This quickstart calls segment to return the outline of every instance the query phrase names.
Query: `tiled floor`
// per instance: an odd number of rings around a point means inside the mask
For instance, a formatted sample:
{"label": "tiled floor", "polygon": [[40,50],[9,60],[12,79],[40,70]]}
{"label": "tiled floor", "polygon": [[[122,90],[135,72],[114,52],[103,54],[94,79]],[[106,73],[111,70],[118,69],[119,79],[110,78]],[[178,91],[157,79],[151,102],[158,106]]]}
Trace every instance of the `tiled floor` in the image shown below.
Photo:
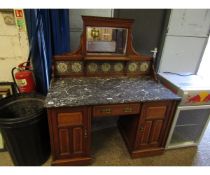
{"label": "tiled floor", "polygon": [[[137,166],[192,166],[190,165],[199,166],[210,166],[210,123],[206,131],[200,144],[197,148],[195,147],[191,147],[171,150],[167,150],[163,155],[136,159],[131,159],[128,153],[125,145],[117,128],[110,128],[95,132],[93,134],[92,154],[94,158],[92,166],[97,166],[99,165],[104,166],[130,166],[128,165]],[[13,164],[8,153],[4,152],[5,153],[0,153],[0,166],[9,166]],[[49,160],[44,164],[45,166],[50,165],[50,157]]]}

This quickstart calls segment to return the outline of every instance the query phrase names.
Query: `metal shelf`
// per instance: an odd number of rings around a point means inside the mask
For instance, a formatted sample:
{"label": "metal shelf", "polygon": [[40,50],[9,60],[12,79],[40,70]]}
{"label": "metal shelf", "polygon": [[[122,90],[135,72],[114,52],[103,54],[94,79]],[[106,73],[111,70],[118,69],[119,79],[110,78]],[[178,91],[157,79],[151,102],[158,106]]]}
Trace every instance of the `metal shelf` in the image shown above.
{"label": "metal shelf", "polygon": [[190,126],[188,127],[193,126],[200,126],[200,124],[184,124],[182,125],[176,125],[176,127],[187,127]]}

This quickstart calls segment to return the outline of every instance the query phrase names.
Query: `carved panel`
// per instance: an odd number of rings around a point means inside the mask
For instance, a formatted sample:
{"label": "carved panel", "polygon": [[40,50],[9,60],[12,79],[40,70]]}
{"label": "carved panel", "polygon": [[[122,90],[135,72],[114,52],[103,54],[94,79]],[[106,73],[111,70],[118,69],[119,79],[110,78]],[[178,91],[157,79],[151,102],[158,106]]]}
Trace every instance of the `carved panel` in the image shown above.
{"label": "carved panel", "polygon": [[167,107],[165,106],[156,106],[158,107],[152,106],[154,107],[150,106],[152,107],[148,107],[146,113],[146,117],[147,121],[149,119],[163,119],[165,116],[166,111]]}
{"label": "carved panel", "polygon": [[83,152],[83,129],[80,127],[75,127],[75,129],[74,127],[72,131],[73,141],[73,154],[75,153],[79,153]]}
{"label": "carved panel", "polygon": [[69,131],[66,127],[65,129],[59,129],[59,141],[60,145],[59,143],[60,151],[60,155],[68,155],[70,152],[70,148],[69,135]]}
{"label": "carved panel", "polygon": [[145,124],[145,125],[142,131],[139,132],[142,132],[141,140],[141,144],[148,144],[149,143],[149,139],[150,133],[152,126],[152,121],[147,121]]}
{"label": "carved panel", "polygon": [[153,122],[152,129],[150,139],[150,144],[158,144],[160,137],[160,133],[162,128],[163,122],[163,120],[156,120],[154,121]]}
{"label": "carved panel", "polygon": [[58,116],[58,125],[59,127],[66,126],[82,125],[83,123],[83,119],[82,112],[74,112],[70,113],[59,113]]}

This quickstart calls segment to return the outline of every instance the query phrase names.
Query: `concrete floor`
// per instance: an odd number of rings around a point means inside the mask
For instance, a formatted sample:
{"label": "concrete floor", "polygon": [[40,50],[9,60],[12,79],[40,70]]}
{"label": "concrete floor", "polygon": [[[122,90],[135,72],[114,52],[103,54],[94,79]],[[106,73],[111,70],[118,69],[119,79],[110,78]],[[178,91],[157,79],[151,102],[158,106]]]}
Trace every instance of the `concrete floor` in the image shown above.
{"label": "concrete floor", "polygon": [[[166,150],[163,155],[143,158],[133,159],[130,158],[123,140],[117,128],[110,128],[101,130],[93,133],[92,154],[94,158],[92,166],[210,166],[210,124],[209,124],[199,146],[195,147],[182,148],[171,150]],[[12,166],[13,164],[8,153],[6,152],[0,152],[0,166]],[[44,165],[45,166],[50,165],[51,157]]]}

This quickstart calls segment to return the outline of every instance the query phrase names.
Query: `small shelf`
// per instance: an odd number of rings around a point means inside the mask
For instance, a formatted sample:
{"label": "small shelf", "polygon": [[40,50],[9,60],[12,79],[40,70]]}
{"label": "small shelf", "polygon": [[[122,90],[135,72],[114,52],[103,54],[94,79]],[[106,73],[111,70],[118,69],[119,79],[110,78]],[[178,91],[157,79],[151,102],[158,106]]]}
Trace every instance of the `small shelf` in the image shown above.
{"label": "small shelf", "polygon": [[192,139],[192,136],[188,135],[184,135],[180,133],[176,132],[175,134],[174,132],[173,139],[172,139],[170,144],[169,147],[181,146],[182,147],[192,145],[196,145],[197,143],[195,139]]}
{"label": "small shelf", "polygon": [[186,127],[197,126],[201,126],[198,124],[179,124],[181,125],[176,125],[176,127]]}
{"label": "small shelf", "polygon": [[173,132],[173,134],[171,138],[170,142],[168,146],[169,148],[182,147],[197,145],[199,142],[200,137],[204,126],[197,124],[190,123],[192,124],[178,125],[176,126]]}
{"label": "small shelf", "polygon": [[184,142],[181,142],[177,141],[179,142],[174,142],[170,144],[167,148],[168,149],[180,148],[185,147],[193,146],[197,146],[197,143],[193,142],[194,141],[190,141],[186,142],[188,141]]}
{"label": "small shelf", "polygon": [[90,60],[97,61],[95,60],[100,61],[107,61],[105,60],[110,61],[129,61],[130,59],[129,57],[123,56],[119,56],[113,55],[115,56],[111,55],[113,56],[109,55],[96,55],[98,56],[94,55],[88,55],[84,57],[84,60]]}

